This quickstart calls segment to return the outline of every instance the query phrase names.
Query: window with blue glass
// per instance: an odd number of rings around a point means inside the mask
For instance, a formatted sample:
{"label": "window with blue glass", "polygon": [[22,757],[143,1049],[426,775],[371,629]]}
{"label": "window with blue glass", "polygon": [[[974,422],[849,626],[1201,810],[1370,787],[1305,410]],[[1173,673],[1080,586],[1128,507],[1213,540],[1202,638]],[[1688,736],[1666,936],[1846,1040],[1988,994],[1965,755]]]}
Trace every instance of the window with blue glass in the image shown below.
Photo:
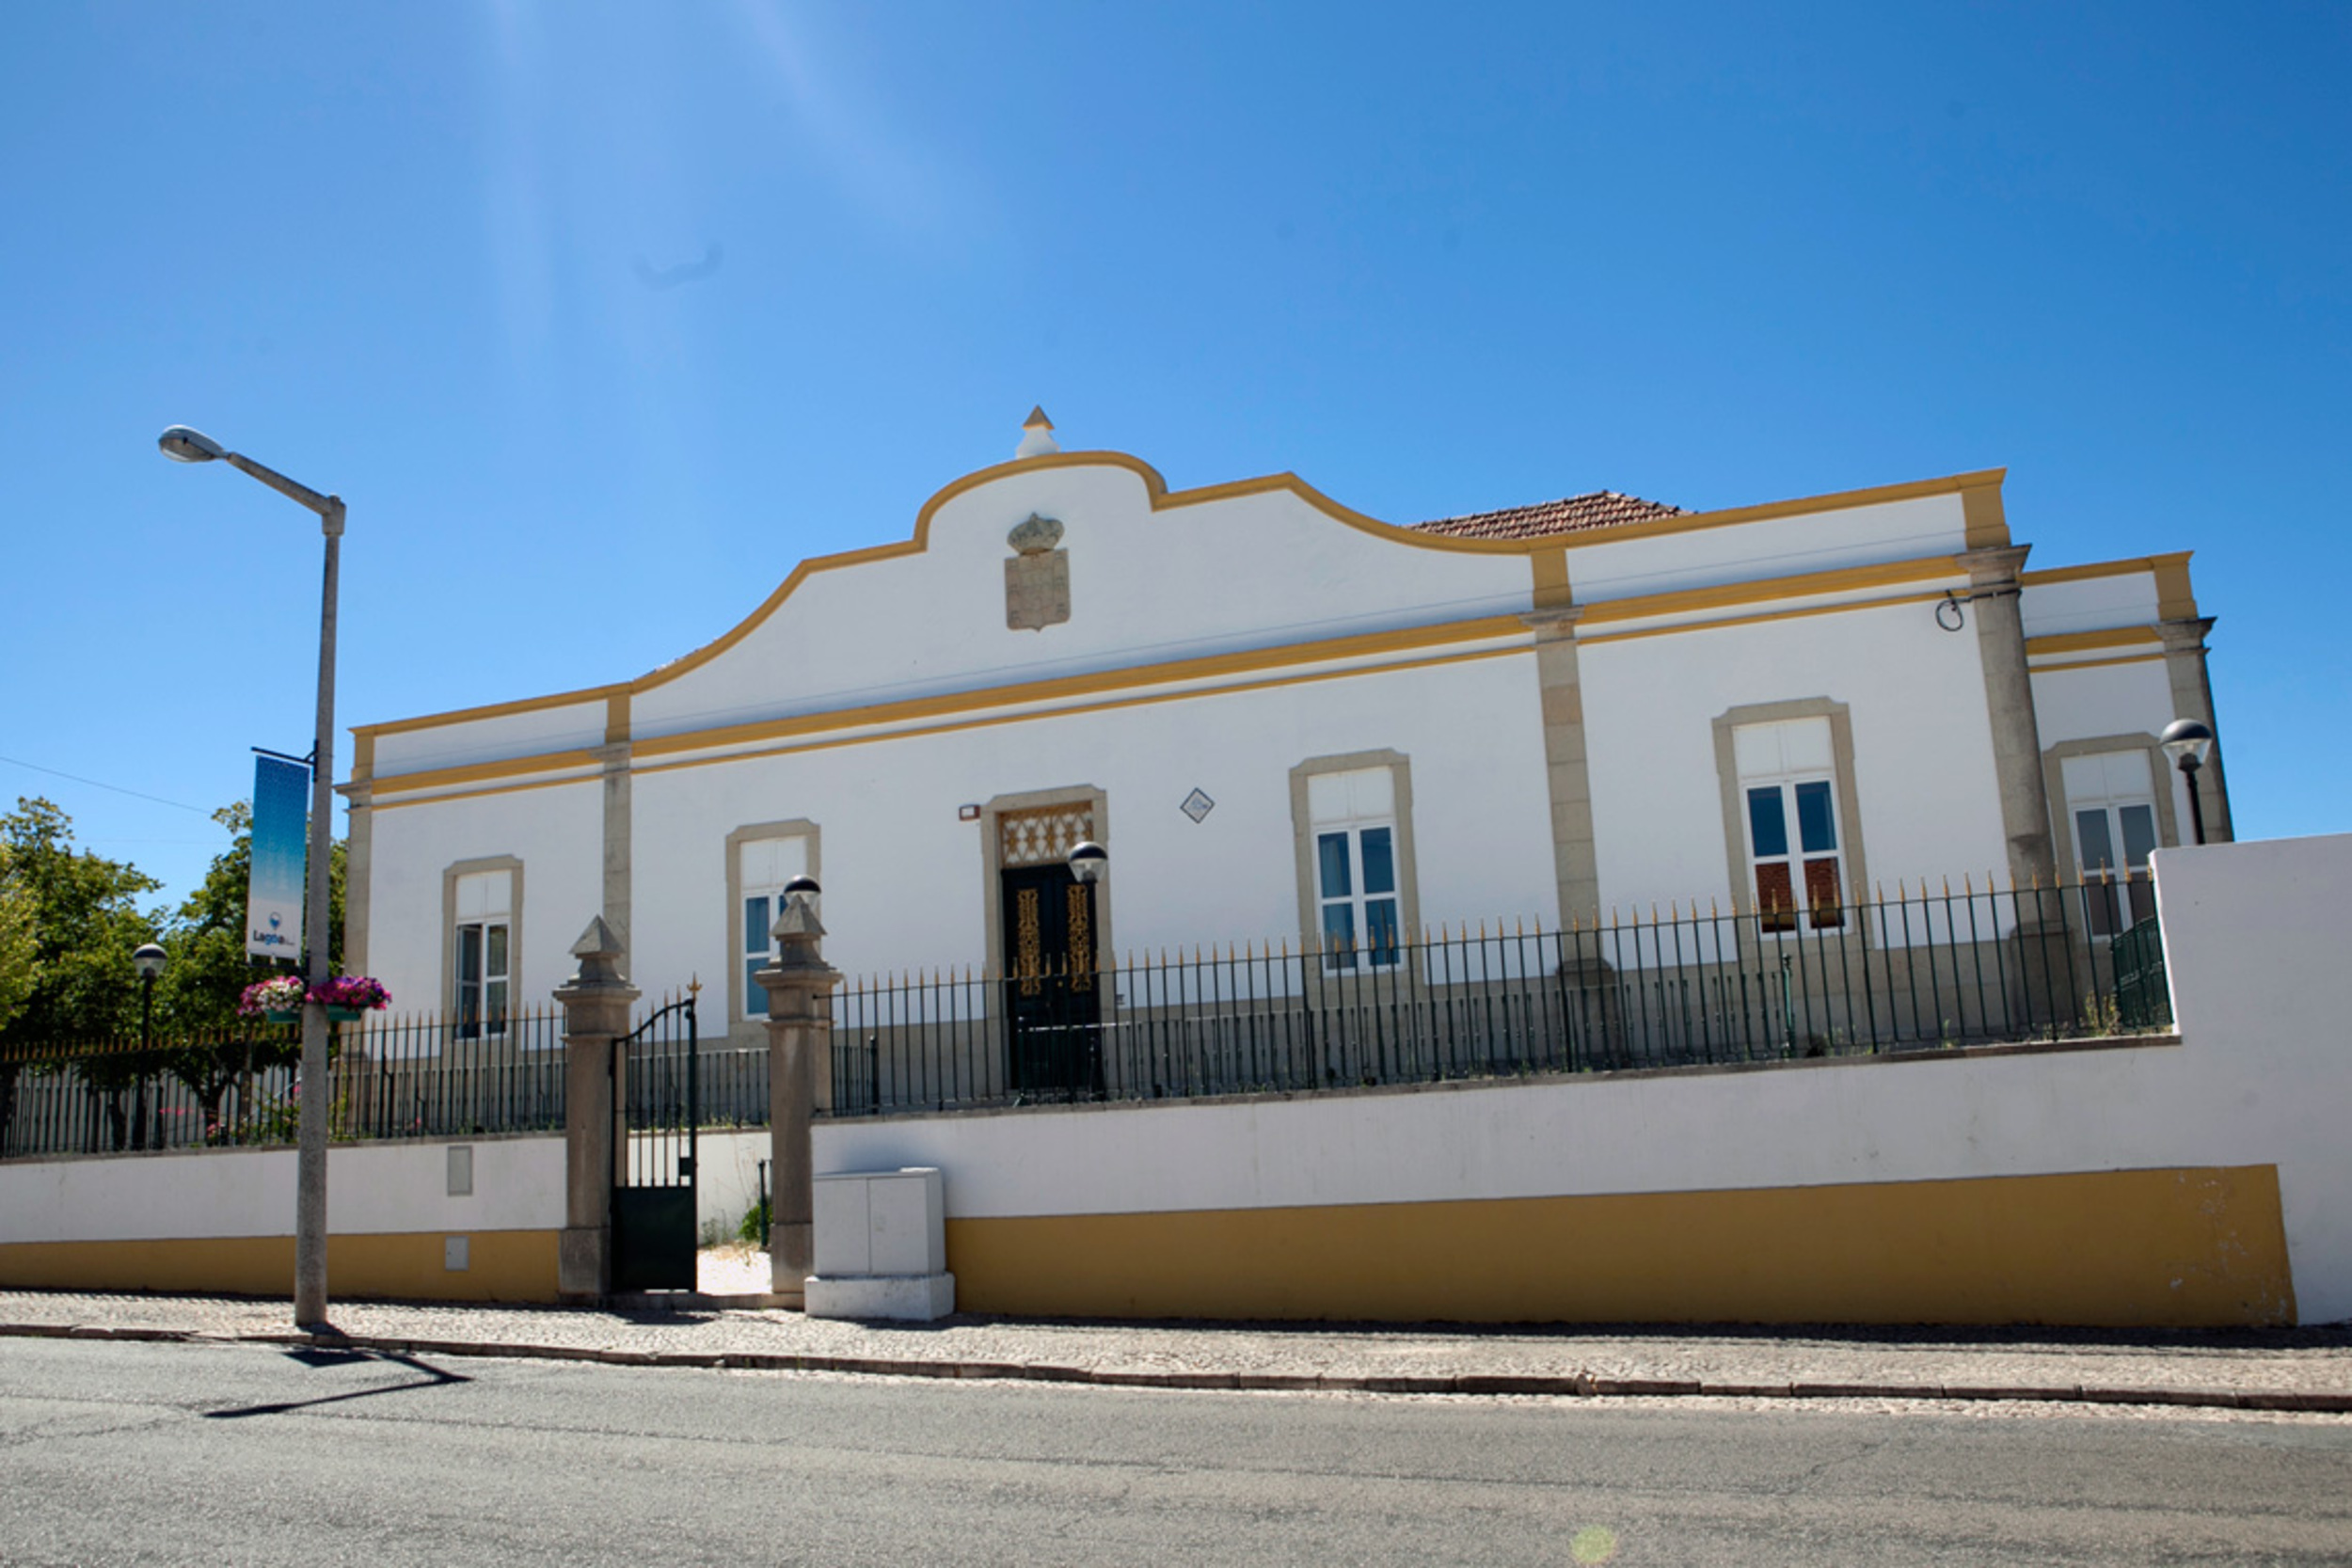
{"label": "window with blue glass", "polygon": [[1740,727],[1735,732],[1756,918],[1763,931],[1777,932],[1839,928],[1845,925],[1845,864],[1827,720],[1805,719]]}
{"label": "window with blue glass", "polygon": [[514,875],[507,871],[462,874],[454,879],[453,897],[456,918],[453,932],[453,1006],[458,1037],[470,1039],[505,1033],[510,1002]]}
{"label": "window with blue glass", "polygon": [[1394,827],[1388,824],[1351,826],[1317,831],[1316,845],[1322,945],[1327,971],[1393,967],[1399,960],[1401,924]]}

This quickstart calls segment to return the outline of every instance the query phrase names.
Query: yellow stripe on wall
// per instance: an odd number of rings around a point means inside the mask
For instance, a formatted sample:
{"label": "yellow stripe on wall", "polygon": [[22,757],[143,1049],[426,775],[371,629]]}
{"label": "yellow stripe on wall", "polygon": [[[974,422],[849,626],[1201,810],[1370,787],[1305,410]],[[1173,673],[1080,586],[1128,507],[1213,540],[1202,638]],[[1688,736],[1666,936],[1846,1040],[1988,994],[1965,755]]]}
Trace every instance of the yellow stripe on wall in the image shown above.
{"label": "yellow stripe on wall", "polygon": [[2296,1316],[2275,1165],[1769,1189],[1114,1215],[949,1219],[946,1243],[961,1309],[986,1313],[1157,1318],[1610,1323],[2027,1323],[2148,1327],[2290,1324]]}
{"label": "yellow stripe on wall", "polygon": [[[294,1274],[294,1245],[292,1236],[12,1243],[0,1246],[0,1287],[196,1292],[292,1298]],[[557,1231],[469,1232],[469,1268],[459,1272],[445,1268],[445,1242],[449,1233],[331,1235],[327,1250],[329,1285],[336,1299],[419,1299],[490,1302],[554,1302],[557,1298]]]}

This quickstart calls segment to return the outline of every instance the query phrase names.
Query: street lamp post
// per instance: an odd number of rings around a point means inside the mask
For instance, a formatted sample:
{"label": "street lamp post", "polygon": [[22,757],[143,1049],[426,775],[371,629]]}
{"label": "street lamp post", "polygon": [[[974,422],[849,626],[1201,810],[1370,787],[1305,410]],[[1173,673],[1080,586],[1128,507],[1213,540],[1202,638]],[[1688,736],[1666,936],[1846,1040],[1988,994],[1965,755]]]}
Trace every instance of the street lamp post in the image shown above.
{"label": "street lamp post", "polygon": [[[321,519],[325,548],[311,805],[309,827],[305,914],[308,979],[313,988],[329,977],[329,875],[331,847],[332,733],[340,542],[345,528],[346,507],[339,497],[323,496],[189,428],[173,425],[158,438],[166,456],[186,464],[222,460],[316,514]],[[294,1322],[300,1329],[327,1323],[326,1251],[327,1018],[323,1002],[305,1000],[300,1080],[303,1090],[297,1126],[297,1183]]]}
{"label": "street lamp post", "polygon": [[135,1120],[132,1142],[134,1148],[145,1148],[147,1141],[149,1053],[151,1050],[151,1011],[154,984],[164,969],[167,957],[166,950],[157,943],[144,943],[133,952],[133,962],[141,985],[141,1061],[138,1092],[135,1103]]}
{"label": "street lamp post", "polygon": [[2198,780],[2198,773],[2211,750],[2214,739],[2211,730],[2202,722],[2190,719],[2179,719],[2169,724],[2159,738],[2162,748],[2173,760],[2185,778],[2189,802],[2195,845],[2202,846],[2206,841]]}

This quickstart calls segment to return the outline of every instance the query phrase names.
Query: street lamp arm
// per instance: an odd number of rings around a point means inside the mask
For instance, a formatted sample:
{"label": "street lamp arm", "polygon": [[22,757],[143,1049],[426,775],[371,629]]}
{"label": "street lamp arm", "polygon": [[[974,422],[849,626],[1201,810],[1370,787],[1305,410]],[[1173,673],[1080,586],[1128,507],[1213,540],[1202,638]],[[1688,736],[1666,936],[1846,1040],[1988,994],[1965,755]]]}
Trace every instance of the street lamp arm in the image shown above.
{"label": "street lamp arm", "polygon": [[339,498],[326,497],[258,462],[233,451],[223,453],[224,459],[241,471],[319,515],[329,533],[341,533],[345,507]]}

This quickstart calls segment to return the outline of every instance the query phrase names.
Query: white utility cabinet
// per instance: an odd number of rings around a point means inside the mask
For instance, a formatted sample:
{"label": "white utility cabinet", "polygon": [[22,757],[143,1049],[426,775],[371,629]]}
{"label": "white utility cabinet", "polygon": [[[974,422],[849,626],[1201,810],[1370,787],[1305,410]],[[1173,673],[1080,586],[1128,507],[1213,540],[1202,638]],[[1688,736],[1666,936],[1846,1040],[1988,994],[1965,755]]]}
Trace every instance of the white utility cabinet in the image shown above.
{"label": "white utility cabinet", "polygon": [[946,1269],[944,1177],[937,1167],[911,1167],[889,1171],[821,1174],[813,1179],[814,1273],[804,1282],[804,1311],[811,1317],[932,1321],[954,1311],[954,1280]]}

